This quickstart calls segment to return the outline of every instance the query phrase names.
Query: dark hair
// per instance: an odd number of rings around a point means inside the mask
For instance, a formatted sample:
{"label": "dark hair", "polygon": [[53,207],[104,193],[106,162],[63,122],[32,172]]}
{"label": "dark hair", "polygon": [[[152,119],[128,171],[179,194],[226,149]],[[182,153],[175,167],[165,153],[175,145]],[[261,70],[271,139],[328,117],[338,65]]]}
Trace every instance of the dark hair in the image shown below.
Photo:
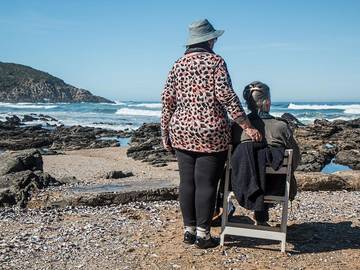
{"label": "dark hair", "polygon": [[211,50],[210,45],[208,41],[203,42],[199,43],[198,43],[186,46],[187,49],[200,48],[206,49],[207,50]]}
{"label": "dark hair", "polygon": [[264,109],[264,101],[271,98],[270,97],[270,88],[265,84],[259,81],[254,81],[246,86],[243,92],[243,96],[247,104],[248,109],[251,111],[256,111],[258,110],[263,111]]}

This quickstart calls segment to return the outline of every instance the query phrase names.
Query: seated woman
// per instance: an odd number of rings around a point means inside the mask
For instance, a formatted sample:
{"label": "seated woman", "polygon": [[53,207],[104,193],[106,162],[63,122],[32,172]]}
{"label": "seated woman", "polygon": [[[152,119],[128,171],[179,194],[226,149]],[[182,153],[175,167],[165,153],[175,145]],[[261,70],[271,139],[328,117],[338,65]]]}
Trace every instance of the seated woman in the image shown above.
{"label": "seated woman", "polygon": [[[300,159],[300,153],[298,145],[286,120],[272,116],[269,113],[271,105],[270,90],[267,85],[259,81],[255,81],[246,86],[243,92],[243,96],[247,104],[248,108],[251,112],[248,116],[248,118],[254,128],[259,130],[263,137],[263,144],[273,147],[283,147],[287,149],[293,149],[293,164],[292,169],[295,170],[299,163]],[[232,129],[232,144],[235,146],[241,143],[251,142],[251,138],[246,134],[240,126],[233,122]],[[264,211],[254,211],[254,218],[257,224],[261,224],[265,225],[269,218],[267,204]],[[296,182],[293,174],[292,176],[291,187],[289,196],[290,200],[293,200],[296,194]],[[217,206],[222,205],[221,194],[218,198]],[[221,186],[220,190],[224,188]]]}

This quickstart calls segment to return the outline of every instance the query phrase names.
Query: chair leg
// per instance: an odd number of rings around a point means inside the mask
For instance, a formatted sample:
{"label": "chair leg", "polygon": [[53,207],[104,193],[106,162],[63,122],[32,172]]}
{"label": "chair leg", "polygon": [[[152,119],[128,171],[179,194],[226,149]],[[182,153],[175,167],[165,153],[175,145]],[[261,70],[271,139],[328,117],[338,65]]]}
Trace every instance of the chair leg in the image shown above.
{"label": "chair leg", "polygon": [[286,239],[283,239],[281,242],[281,252],[285,253],[286,249]]}
{"label": "chair leg", "polygon": [[225,235],[223,231],[220,236],[220,246],[223,247],[224,245],[224,241]]}

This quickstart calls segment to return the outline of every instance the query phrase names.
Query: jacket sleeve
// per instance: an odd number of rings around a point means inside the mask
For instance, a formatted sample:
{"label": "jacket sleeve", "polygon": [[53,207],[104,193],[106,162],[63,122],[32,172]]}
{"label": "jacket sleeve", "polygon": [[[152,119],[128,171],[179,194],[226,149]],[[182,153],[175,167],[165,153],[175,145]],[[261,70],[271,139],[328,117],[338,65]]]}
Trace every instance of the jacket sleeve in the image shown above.
{"label": "jacket sleeve", "polygon": [[242,106],[238,97],[233,89],[230,76],[228,72],[227,67],[225,62],[222,58],[215,69],[214,77],[215,81],[215,95],[218,101],[225,107],[227,111],[230,115],[233,120],[240,118],[240,122],[246,120],[246,114]]}
{"label": "jacket sleeve", "polygon": [[172,116],[176,108],[176,90],[175,79],[174,66],[171,71],[170,71],[163,91],[161,95],[162,106],[161,121],[161,129],[162,137],[168,137],[169,133],[169,124]]}

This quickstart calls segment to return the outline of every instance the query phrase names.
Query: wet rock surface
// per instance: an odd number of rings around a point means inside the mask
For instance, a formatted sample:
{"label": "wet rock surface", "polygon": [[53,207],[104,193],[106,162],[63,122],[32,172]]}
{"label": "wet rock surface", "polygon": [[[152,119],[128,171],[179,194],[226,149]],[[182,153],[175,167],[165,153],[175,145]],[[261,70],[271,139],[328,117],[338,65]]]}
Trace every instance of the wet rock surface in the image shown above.
{"label": "wet rock surface", "polygon": [[[40,115],[32,114],[30,115],[25,115],[22,120],[17,116],[8,117],[6,122],[0,122],[0,149],[11,150],[20,150],[32,148],[43,148],[47,150],[71,150],[108,147],[120,145],[116,138],[117,137],[128,137],[131,135],[131,131],[117,131],[91,127],[75,126],[67,127],[62,125],[53,117],[41,114]],[[24,123],[32,122],[37,120],[46,121],[45,126],[39,125],[24,125]],[[111,139],[101,139],[105,137]]]}
{"label": "wet rock surface", "polygon": [[[354,169],[359,168],[360,166],[359,152],[360,146],[360,119],[356,119],[348,121],[337,120],[332,122],[325,120],[315,120],[314,124],[303,127],[296,128],[294,131],[295,138],[296,138],[300,147],[302,158],[301,163],[297,170],[306,172],[313,171],[319,171],[337,155],[336,162],[343,165],[347,165]],[[350,149],[353,150],[349,152],[343,152]]]}
{"label": "wet rock surface", "polygon": [[49,186],[56,186],[62,184],[47,173],[43,172],[43,161],[40,152],[34,149],[17,152],[6,152],[0,156],[0,207],[15,205],[16,204],[22,207],[26,206],[28,201],[30,198],[33,191],[45,188]]}
{"label": "wet rock surface", "polygon": [[142,201],[144,202],[170,200],[176,200],[178,197],[178,188],[171,181],[163,179],[143,179],[118,182],[108,182],[104,184],[80,183],[71,183],[63,186],[53,187],[40,191],[33,196],[28,204],[28,208],[51,208],[53,207],[62,208],[70,206],[76,207],[81,206],[89,206],[93,207],[115,205],[124,204]]}

